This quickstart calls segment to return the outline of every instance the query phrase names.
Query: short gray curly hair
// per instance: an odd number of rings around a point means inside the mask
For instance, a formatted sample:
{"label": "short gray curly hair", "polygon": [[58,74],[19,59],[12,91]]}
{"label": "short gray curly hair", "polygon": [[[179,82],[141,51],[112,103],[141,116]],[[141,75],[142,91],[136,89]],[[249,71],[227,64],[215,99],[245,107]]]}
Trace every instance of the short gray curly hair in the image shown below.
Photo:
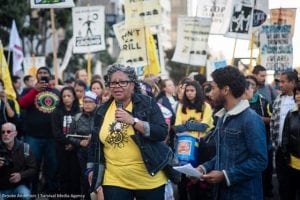
{"label": "short gray curly hair", "polygon": [[140,89],[138,77],[137,76],[134,68],[129,66],[127,66],[120,64],[113,64],[111,65],[110,65],[106,75],[104,76],[105,84],[107,87],[111,80],[112,74],[113,74],[118,71],[120,71],[128,75],[129,79],[135,84],[135,89],[136,91]]}

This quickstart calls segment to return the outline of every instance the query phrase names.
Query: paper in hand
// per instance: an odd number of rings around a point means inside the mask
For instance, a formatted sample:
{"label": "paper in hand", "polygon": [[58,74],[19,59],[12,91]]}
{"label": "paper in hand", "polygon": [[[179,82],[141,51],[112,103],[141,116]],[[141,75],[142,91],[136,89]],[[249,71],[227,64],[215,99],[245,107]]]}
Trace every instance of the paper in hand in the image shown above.
{"label": "paper in hand", "polygon": [[172,167],[176,170],[182,173],[187,175],[188,176],[200,178],[203,174],[196,169],[190,164],[185,164],[187,165]]}

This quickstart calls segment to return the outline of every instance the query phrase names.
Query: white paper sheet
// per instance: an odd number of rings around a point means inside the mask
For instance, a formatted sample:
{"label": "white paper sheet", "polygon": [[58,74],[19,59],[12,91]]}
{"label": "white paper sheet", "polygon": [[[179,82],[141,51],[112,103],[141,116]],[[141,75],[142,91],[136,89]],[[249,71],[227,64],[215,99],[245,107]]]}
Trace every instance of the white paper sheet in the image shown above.
{"label": "white paper sheet", "polygon": [[176,170],[189,176],[194,177],[200,178],[203,174],[196,169],[190,164],[185,164],[187,165],[172,167]]}

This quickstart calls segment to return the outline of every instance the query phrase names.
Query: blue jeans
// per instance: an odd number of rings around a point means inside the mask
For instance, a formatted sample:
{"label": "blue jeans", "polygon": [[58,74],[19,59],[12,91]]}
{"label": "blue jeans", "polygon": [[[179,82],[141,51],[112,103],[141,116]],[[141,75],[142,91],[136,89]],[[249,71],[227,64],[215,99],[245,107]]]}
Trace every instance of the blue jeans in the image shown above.
{"label": "blue jeans", "polygon": [[162,186],[153,189],[145,190],[131,190],[119,187],[113,186],[103,186],[104,199],[107,200],[121,200],[119,199],[126,200],[164,200],[165,186],[166,185],[162,185]]}
{"label": "blue jeans", "polygon": [[4,190],[0,190],[0,200],[11,199],[30,199],[31,192],[30,191],[25,185],[20,185],[16,187],[16,188]]}
{"label": "blue jeans", "polygon": [[[57,170],[58,166],[56,154],[56,144],[54,139],[50,138],[39,138],[26,135],[24,139],[24,141],[30,145],[33,154],[35,158],[37,163],[38,168],[39,170],[41,165],[42,159],[44,162],[43,169],[43,173],[45,177],[46,181],[46,184],[47,192],[51,193],[52,192],[57,192],[58,187],[57,178]],[[37,193],[38,191],[38,174],[37,176],[33,182],[33,193]]]}

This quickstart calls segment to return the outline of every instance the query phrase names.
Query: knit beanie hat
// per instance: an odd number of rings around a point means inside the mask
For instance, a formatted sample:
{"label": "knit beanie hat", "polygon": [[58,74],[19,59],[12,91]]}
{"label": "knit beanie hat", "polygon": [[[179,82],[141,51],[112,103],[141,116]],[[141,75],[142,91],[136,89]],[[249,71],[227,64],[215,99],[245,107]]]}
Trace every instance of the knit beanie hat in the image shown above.
{"label": "knit beanie hat", "polygon": [[95,93],[91,91],[87,91],[86,93],[85,91],[85,94],[83,98],[86,99],[87,98],[93,100],[96,104],[98,102],[98,98],[96,94],[97,93]]}

